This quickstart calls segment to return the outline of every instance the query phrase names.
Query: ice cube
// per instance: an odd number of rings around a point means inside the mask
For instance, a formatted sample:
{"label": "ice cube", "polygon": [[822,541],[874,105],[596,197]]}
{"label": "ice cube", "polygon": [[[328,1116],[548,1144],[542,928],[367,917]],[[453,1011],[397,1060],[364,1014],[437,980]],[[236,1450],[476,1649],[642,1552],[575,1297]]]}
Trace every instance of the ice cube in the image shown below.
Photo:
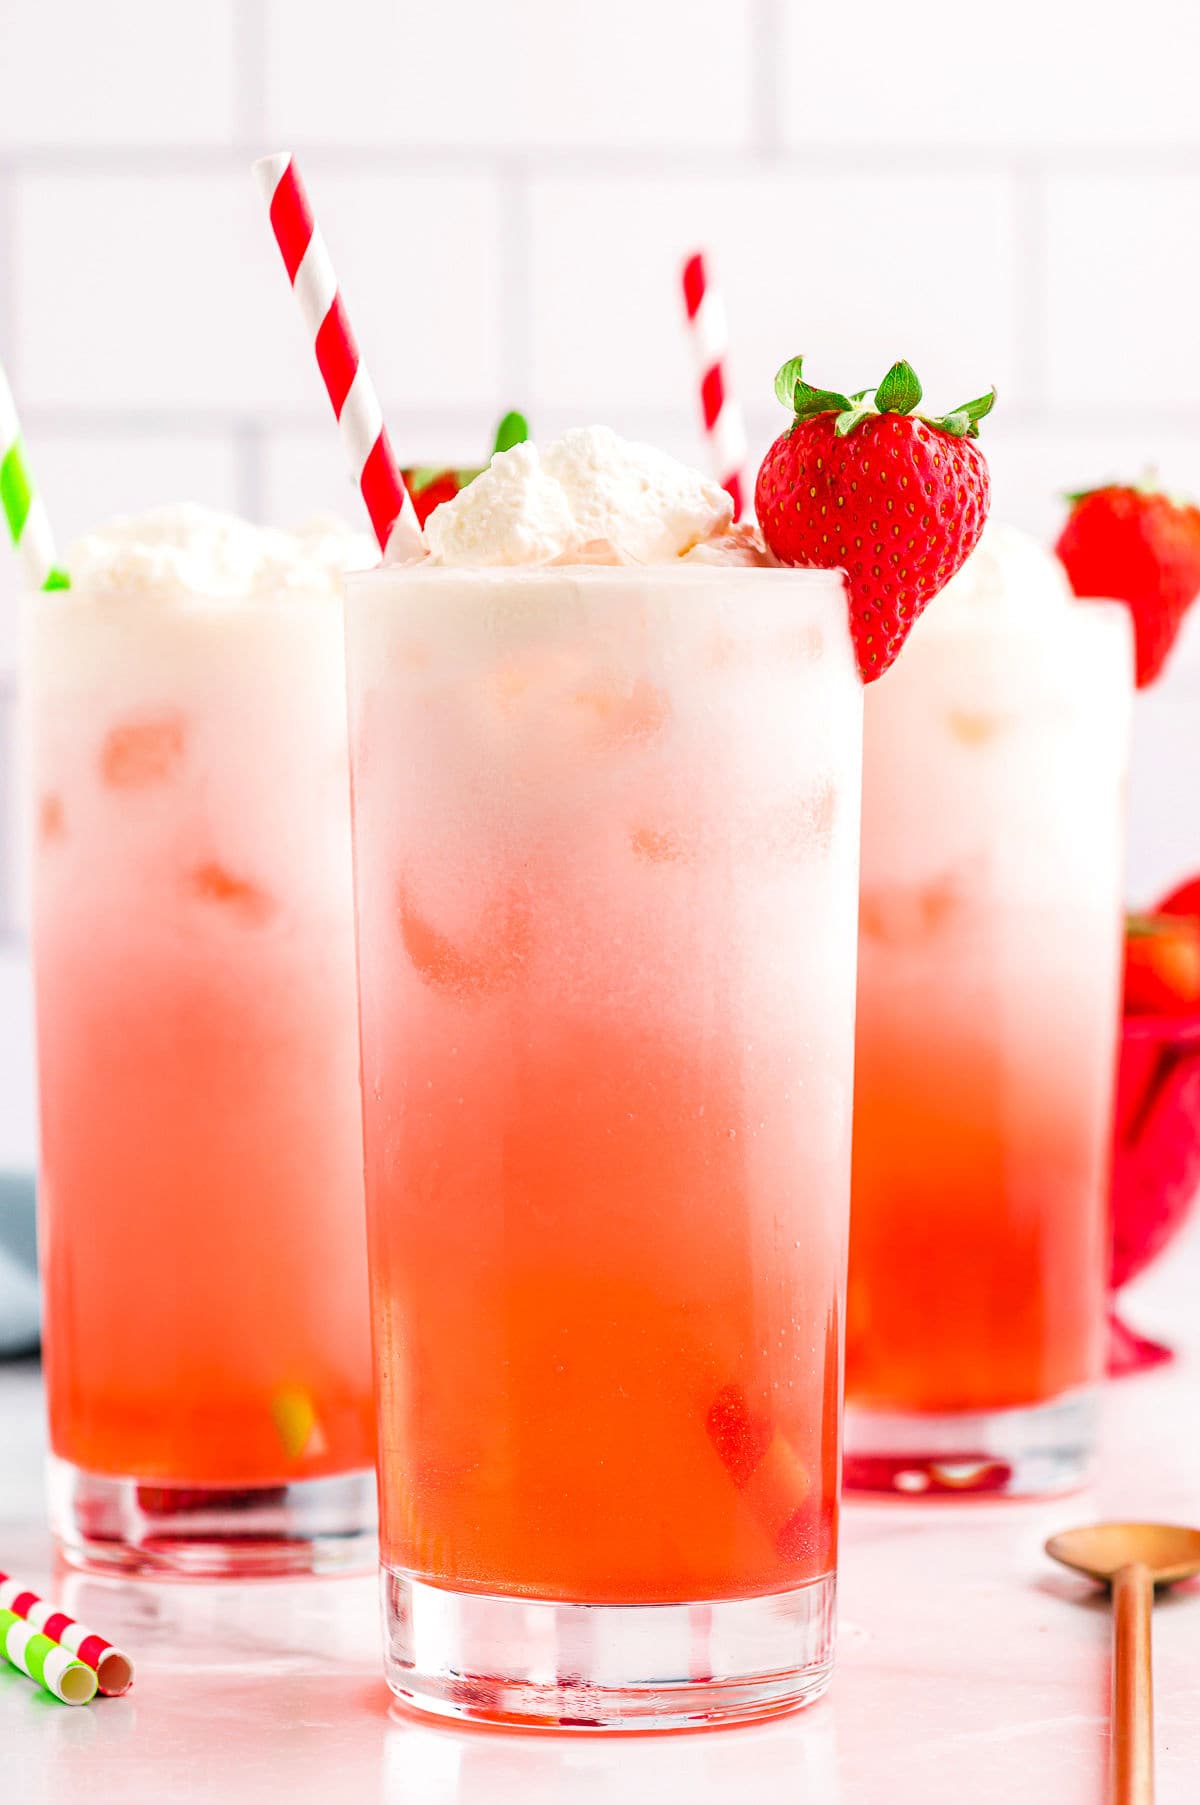
{"label": "ice cube", "polygon": [[174,776],[183,762],[186,738],[184,718],[174,711],[122,722],[110,729],[103,742],[100,757],[101,773],[105,784],[122,789],[143,789],[168,781]]}
{"label": "ice cube", "polygon": [[809,623],[792,628],[779,640],[779,651],[783,661],[810,664],[818,662],[822,659],[825,649],[825,640],[823,630],[815,624]]}
{"label": "ice cube", "polygon": [[638,678],[630,687],[622,682],[592,684],[576,692],[576,701],[594,714],[602,738],[607,744],[617,745],[631,741],[650,741],[661,731],[670,719],[671,709],[666,694],[645,678]]}
{"label": "ice cube", "polygon": [[465,946],[440,931],[418,910],[405,883],[401,883],[397,901],[402,942],[419,976],[433,988],[462,999],[484,998],[508,987],[518,978],[530,952],[531,934],[528,904],[512,895],[502,908],[487,916],[470,946]]}

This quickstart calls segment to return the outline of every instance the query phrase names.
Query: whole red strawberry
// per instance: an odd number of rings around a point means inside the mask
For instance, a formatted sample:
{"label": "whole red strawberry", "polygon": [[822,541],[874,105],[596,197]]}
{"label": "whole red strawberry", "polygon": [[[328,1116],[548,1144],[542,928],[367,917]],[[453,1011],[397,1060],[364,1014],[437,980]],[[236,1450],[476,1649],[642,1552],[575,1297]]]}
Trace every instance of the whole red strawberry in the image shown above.
{"label": "whole red strawberry", "polygon": [[1150,916],[1130,915],[1126,922],[1124,985],[1124,1007],[1126,1014],[1185,1014],[1200,1011],[1200,919],[1190,914],[1164,913]]}
{"label": "whole red strawberry", "polygon": [[980,420],[993,408],[995,390],[936,420],[914,414],[923,392],[912,366],[898,361],[877,388],[850,396],[812,388],[801,376],[801,357],[784,364],[776,378],[776,394],[796,414],[793,423],[768,451],[756,480],[756,510],[765,541],[782,564],[845,570],[849,584],[851,632],[864,682],[879,677],[891,666],[917,617],[974,549],[986,518],[991,493],[987,464],[974,442]]}
{"label": "whole red strawberry", "polygon": [[1174,642],[1184,615],[1200,590],[1200,507],[1176,501],[1155,489],[1112,485],[1071,497],[1072,509],[1056,548],[1077,596],[1116,598],[1128,603],[1135,629],[1137,686],[1144,687],[1158,677]]}

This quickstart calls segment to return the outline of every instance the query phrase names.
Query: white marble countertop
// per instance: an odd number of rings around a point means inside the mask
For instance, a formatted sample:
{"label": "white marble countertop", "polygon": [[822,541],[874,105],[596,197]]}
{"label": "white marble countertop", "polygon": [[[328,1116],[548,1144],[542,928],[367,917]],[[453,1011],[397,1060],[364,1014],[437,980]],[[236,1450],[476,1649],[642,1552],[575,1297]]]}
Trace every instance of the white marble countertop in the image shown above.
{"label": "white marble countertop", "polygon": [[[611,1738],[446,1729],[392,1708],[380,1674],[376,1587],[371,1579],[268,1582],[235,1586],[127,1585],[53,1573],[41,1498],[42,1423],[39,1375],[31,1363],[0,1368],[0,1566],[23,1575],[126,1648],[139,1667],[131,1695],[73,1710],[57,1705],[8,1668],[0,1676],[0,1795],[32,1805],[82,1797],[131,1805],[388,1802],[404,1805],[670,1805],[743,1801],[817,1805],[1097,1805],[1104,1797],[1109,1623],[1098,1594],[1051,1566],[1039,1551],[1047,1533],[1098,1515],[1200,1520],[1200,1226],[1139,1289],[1131,1313],[1142,1329],[1191,1341],[1190,1354],[1166,1370],[1109,1387],[1103,1470],[1095,1492],[1050,1504],[849,1504],[843,1522],[840,1658],[829,1698],[798,1716],[733,1731]],[[1160,1805],[1190,1805],[1200,1794],[1200,1586],[1165,1599],[1155,1618]]]}

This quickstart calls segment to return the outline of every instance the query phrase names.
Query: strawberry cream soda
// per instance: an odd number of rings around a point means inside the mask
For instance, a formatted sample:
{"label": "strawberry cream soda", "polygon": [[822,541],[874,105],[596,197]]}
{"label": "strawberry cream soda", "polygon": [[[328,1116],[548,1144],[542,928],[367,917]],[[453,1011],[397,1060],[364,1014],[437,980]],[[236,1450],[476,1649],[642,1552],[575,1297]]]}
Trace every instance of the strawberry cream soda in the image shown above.
{"label": "strawberry cream soda", "polygon": [[1091,1449],[1093,1386],[1101,1371],[1107,1236],[1106,1199],[1120,971],[1124,777],[1130,725],[1132,662],[1128,613],[1118,605],[1075,602],[1060,564],[1018,533],[983,526],[987,478],[972,439],[995,397],[988,394],[936,420],[919,413],[921,387],[910,367],[897,364],[877,389],[848,397],[810,388],[793,360],[778,380],[797,417],[759,473],[758,511],[770,549],[796,563],[839,562],[847,571],[862,668],[876,671],[893,634],[906,632],[932,584],[946,592],[913,630],[903,658],[866,696],[855,1123],[846,1350],[846,1483],[898,1492],[1048,1490],[1078,1482]]}
{"label": "strawberry cream soda", "polygon": [[846,1363],[847,1484],[882,1490],[1044,1492],[1080,1483],[1093,1450],[1096,1385],[1103,1371],[1109,1232],[1107,1201],[1121,973],[1124,798],[1132,706],[1131,623],[1120,604],[1075,600],[1056,558],[1016,530],[989,524],[977,549],[915,632],[894,672],[870,692],[866,706],[855,1123]]}
{"label": "strawberry cream soda", "polygon": [[368,1224],[380,1437],[381,1539],[389,1685],[426,1711],[496,1721],[644,1728],[726,1721],[803,1704],[826,1686],[832,1657],[852,1069],[862,686],[842,574],[780,568],[716,484],[649,448],[588,427],[544,449],[519,444],[425,521],[426,557],[350,578],[346,598]]}
{"label": "strawberry cream soda", "polygon": [[53,1532],[70,1560],[125,1570],[201,1574],[303,1571],[360,1561],[371,1546],[374,1443],[365,1265],[340,583],[344,565],[372,557],[371,546],[332,522],[289,536],[187,506],[114,522],[72,548],[70,589],[35,596],[29,604],[29,694],[33,730],[34,934],[42,1150],[40,1196]]}

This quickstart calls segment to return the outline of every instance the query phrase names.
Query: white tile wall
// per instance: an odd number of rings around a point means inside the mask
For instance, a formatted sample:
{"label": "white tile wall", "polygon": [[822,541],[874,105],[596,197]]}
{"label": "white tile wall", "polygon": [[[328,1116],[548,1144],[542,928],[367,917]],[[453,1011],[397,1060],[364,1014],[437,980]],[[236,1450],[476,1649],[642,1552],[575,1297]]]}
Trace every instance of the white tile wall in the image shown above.
{"label": "white tile wall", "polygon": [[332,15],[327,0],[268,0],[267,130],[290,141],[491,150],[503,147],[586,147],[605,150],[670,146],[737,148],[749,142],[752,5],[743,0],[602,0],[454,0],[454,4],[388,5],[376,0],[343,0]]}
{"label": "white tile wall", "polygon": [[[1048,182],[1046,225],[1047,374],[1050,405],[1120,407],[1154,417],[1194,417],[1200,398],[1200,321],[1197,310],[1200,174],[1194,155],[1190,170],[1166,167],[1142,174],[1062,174]],[[1200,54],[1200,12],[1197,8],[1197,50]]]}
{"label": "white tile wall", "polygon": [[202,0],[201,4],[181,5],[175,0],[0,0],[0,146],[16,148],[79,146],[137,146],[152,154],[163,146],[228,143],[234,130],[238,88],[238,43],[235,28],[236,0]]}
{"label": "white tile wall", "polygon": [[783,2],[781,70],[790,101],[781,109],[784,142],[802,146],[871,145],[886,149],[913,146],[939,150],[949,163],[964,147],[1002,147],[1016,152],[1077,147],[1086,151],[1196,145],[1195,60],[1199,45],[1195,0],[1139,0],[1136,7],[1108,6],[1077,0],[925,0],[918,7],[877,2],[856,7]]}
{"label": "white tile wall", "polygon": [[[1017,298],[1017,200],[1005,174],[895,176],[888,172],[828,174],[787,169],[693,178],[534,178],[529,213],[532,292],[538,296],[530,388],[535,409],[554,404],[582,414],[675,410],[692,389],[688,352],[680,328],[678,265],[694,242],[708,243],[726,295],[738,385],[764,439],[785,424],[772,392],[774,371],[788,354],[808,352],[815,381],[858,389],[878,380],[898,355],[909,355],[932,393],[965,400],[993,380],[1016,398],[1021,391]],[[926,246],[953,222],[964,268],[974,272],[972,305],[963,306],[962,283],[928,258]]]}
{"label": "white tile wall", "polygon": [[[770,380],[783,356],[807,350],[816,376],[858,387],[901,353],[917,362],[932,401],[953,402],[996,380],[1002,407],[987,429],[998,511],[1048,536],[1060,521],[1059,491],[1157,461],[1168,481],[1199,491],[1200,116],[1193,95],[1200,40],[1196,0],[1142,0],[1134,16],[1074,0],[927,1],[918,9],[872,0],[374,0],[0,0],[0,353],[13,379],[47,498],[63,538],[103,515],[183,494],[286,522],[317,506],[354,507],[322,396],[247,169],[252,156],[286,143],[298,149],[402,458],[478,460],[504,406],[523,404],[543,432],[596,416],[701,459],[689,367],[678,324],[677,259],[696,240],[709,244],[724,280],[733,326],[733,369],[758,446],[782,427]],[[12,687],[15,571],[0,557],[0,718]]]}

